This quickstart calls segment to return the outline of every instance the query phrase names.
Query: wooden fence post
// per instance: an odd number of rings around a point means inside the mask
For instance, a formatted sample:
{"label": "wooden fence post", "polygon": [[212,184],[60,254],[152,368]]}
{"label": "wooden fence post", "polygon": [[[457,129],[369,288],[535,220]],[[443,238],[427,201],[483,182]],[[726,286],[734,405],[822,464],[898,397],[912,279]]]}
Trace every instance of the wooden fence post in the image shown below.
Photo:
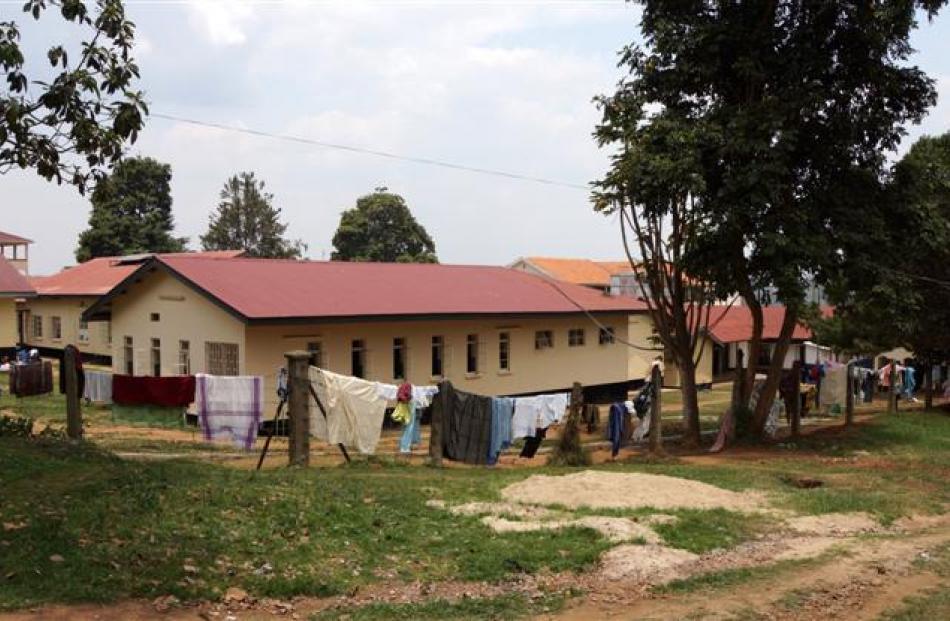
{"label": "wooden fence post", "polygon": [[791,410],[789,413],[790,433],[793,438],[797,438],[800,436],[802,403],[801,394],[801,373],[802,365],[800,361],[796,361],[793,365],[792,371],[794,375],[793,380],[791,384],[794,388],[794,397],[791,404]]}
{"label": "wooden fence post", "polygon": [[653,365],[651,369],[651,381],[653,392],[651,403],[651,419],[649,433],[649,437],[650,453],[657,455],[663,453],[662,438],[662,425],[661,421],[662,417],[662,374],[658,365]]}
{"label": "wooden fence post", "polygon": [[78,351],[75,347],[67,346],[64,350],[64,358],[63,371],[65,375],[64,382],[66,393],[66,404],[67,422],[66,429],[68,438],[75,440],[81,440],[83,435],[81,407],[77,369],[77,357]]}
{"label": "wooden fence post", "polygon": [[889,381],[890,381],[888,400],[888,414],[896,414],[898,410],[897,375],[897,363],[896,358],[890,361]]}
{"label": "wooden fence post", "polygon": [[289,464],[293,466],[308,466],[310,454],[310,432],[309,409],[310,390],[309,379],[309,362],[311,354],[305,351],[293,351],[285,354],[287,360],[288,378],[289,457]]}
{"label": "wooden fence post", "polygon": [[854,367],[853,363],[849,363],[846,368],[847,375],[846,382],[847,389],[845,415],[845,426],[849,427],[853,426],[855,405],[854,392],[856,384],[854,378]]}

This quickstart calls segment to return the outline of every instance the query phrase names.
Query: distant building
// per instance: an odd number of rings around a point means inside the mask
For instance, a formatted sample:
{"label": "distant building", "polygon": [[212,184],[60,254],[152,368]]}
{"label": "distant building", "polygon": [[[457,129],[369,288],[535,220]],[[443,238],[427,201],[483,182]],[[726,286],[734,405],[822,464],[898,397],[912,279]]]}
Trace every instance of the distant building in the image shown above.
{"label": "distant building", "polygon": [[[22,341],[47,356],[58,356],[67,344],[75,344],[86,359],[110,364],[112,355],[112,333],[109,321],[91,324],[82,318],[82,313],[101,296],[109,292],[154,255],[148,254],[120,257],[99,257],[65,269],[53,275],[31,277],[30,282],[37,295],[20,303],[19,307]],[[185,253],[190,256],[213,257],[231,257],[240,255],[239,250],[201,253]]]}
{"label": "distant building", "polygon": [[557,258],[544,257],[521,257],[508,266],[514,269],[527,272],[561,281],[599,290],[606,293],[611,293],[611,279],[613,275],[631,271],[630,263],[626,261],[598,261],[587,259]]}
{"label": "distant building", "polygon": [[11,266],[18,270],[22,275],[29,275],[29,245],[33,243],[32,240],[8,233],[0,231],[0,257],[4,258]]}
{"label": "distant building", "polygon": [[[642,383],[654,354],[649,349],[652,325],[641,301],[607,296],[570,283],[553,284],[547,279],[505,267],[305,261],[262,259],[210,259],[165,255],[146,261],[83,312],[86,322],[111,321],[115,372],[148,375],[204,372],[223,375],[251,374],[264,376],[268,395],[273,395],[275,371],[285,364],[285,351],[311,350],[316,364],[335,372],[390,383],[406,380],[422,385],[449,379],[462,390],[489,395],[509,395],[568,390],[575,381],[583,383],[588,399],[625,399],[629,389]],[[580,304],[607,329],[602,330],[575,304]],[[641,344],[642,350],[628,347],[619,341]]]}
{"label": "distant building", "polygon": [[18,328],[18,322],[17,305],[18,301],[33,297],[36,293],[23,274],[9,261],[0,255],[0,353],[5,356],[9,356],[21,340]]}

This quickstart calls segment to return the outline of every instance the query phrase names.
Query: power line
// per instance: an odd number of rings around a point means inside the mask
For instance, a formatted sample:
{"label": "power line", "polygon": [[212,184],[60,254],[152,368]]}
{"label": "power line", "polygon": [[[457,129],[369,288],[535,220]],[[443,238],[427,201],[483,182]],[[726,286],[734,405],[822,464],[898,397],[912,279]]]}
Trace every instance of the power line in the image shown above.
{"label": "power line", "polygon": [[561,181],[500,170],[472,166],[430,158],[412,156],[386,151],[330,142],[285,134],[281,134],[205,121],[196,120],[152,111],[149,116],[166,120],[225,131],[314,146],[385,158],[389,159],[474,173],[495,176],[547,185],[588,191],[589,187],[582,184]]}

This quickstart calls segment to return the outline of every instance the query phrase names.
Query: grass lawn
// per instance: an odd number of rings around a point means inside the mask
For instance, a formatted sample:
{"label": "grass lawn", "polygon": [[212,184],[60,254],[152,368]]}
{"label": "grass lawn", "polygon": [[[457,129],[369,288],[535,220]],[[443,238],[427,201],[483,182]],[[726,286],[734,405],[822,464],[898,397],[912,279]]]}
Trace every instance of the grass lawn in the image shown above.
{"label": "grass lawn", "polygon": [[[498,582],[522,573],[584,571],[612,544],[588,529],[497,534],[473,518],[426,507],[426,500],[438,498],[450,503],[497,499],[500,488],[536,473],[568,473],[571,469],[435,469],[373,461],[337,467],[250,472],[190,459],[155,462],[125,461],[96,445],[0,438],[0,609],[16,609],[51,602],[98,602],[172,594],[184,600],[218,598],[228,587],[239,586],[259,597],[341,594],[373,582],[464,580]],[[880,417],[850,434],[822,435],[769,452],[768,457],[704,463],[634,459],[600,468],[683,476],[735,490],[756,489],[769,493],[777,506],[805,513],[865,510],[886,522],[906,514],[940,512],[950,498],[950,417],[940,413],[914,413]],[[676,512],[679,522],[657,528],[667,544],[696,552],[736,545],[770,527],[767,519],[721,510]],[[512,596],[446,604],[380,605],[352,612],[351,619],[511,617],[559,607],[561,600],[553,593],[550,600],[534,601]],[[783,482],[789,474],[824,478],[826,487],[804,491]],[[874,468],[853,461],[854,450],[869,450],[876,459]]]}

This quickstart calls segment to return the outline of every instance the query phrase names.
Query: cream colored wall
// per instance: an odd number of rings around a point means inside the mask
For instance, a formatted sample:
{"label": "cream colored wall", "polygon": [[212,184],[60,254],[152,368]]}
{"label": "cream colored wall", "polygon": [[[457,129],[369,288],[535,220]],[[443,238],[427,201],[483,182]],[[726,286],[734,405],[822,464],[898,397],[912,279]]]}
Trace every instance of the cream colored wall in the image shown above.
{"label": "cream colored wall", "polygon": [[[697,385],[710,384],[713,380],[713,341],[707,337],[704,342],[702,351],[696,369],[696,381]],[[679,387],[681,384],[681,378],[679,368],[668,361],[665,366],[664,385],[672,387]]]}
{"label": "cream colored wall", "polygon": [[[211,302],[204,296],[172,277],[157,271],[138,284],[132,285],[128,293],[117,296],[112,303],[112,330],[114,346],[113,369],[118,373],[125,373],[124,336],[132,336],[135,353],[135,375],[151,375],[151,338],[161,339],[161,375],[174,375],[182,372],[179,363],[179,340],[190,341],[191,357],[191,373],[197,373],[205,371],[205,342],[233,343],[238,345],[242,374],[244,370],[245,350],[243,323]],[[159,313],[159,321],[151,321],[151,313]]]}
{"label": "cream colored wall", "polygon": [[[287,351],[305,349],[308,342],[318,341],[322,344],[325,366],[333,372],[351,374],[351,343],[355,338],[364,340],[367,351],[367,379],[396,384],[392,374],[392,338],[405,338],[407,345],[407,380],[422,385],[438,382],[431,375],[431,336],[443,336],[445,345],[445,376],[459,389],[486,395],[514,394],[568,388],[575,380],[587,385],[621,382],[629,379],[628,347],[618,342],[611,345],[598,345],[598,329],[585,317],[578,315],[568,317],[382,322],[268,326],[248,326],[247,331],[247,373],[265,377],[267,399],[273,404],[275,373],[285,362],[284,355]],[[466,375],[466,340],[469,333],[479,336],[479,374],[472,376]],[[500,332],[509,332],[511,345],[510,372],[499,371],[499,336]],[[537,351],[534,346],[536,330],[553,330],[554,348]],[[568,347],[568,330],[572,328],[585,328],[585,346]],[[626,318],[622,315],[614,315],[601,320],[622,336]]]}
{"label": "cream colored wall", "polygon": [[16,346],[18,337],[16,303],[14,298],[0,298],[0,347],[7,348]]}
{"label": "cream colored wall", "polygon": [[623,346],[627,354],[627,371],[629,379],[645,379],[649,376],[652,363],[657,355],[661,355],[663,351],[652,351],[653,348],[661,346],[653,344],[652,338],[654,334],[653,324],[648,314],[642,313],[628,316],[626,340],[631,343],[645,349],[638,349],[633,347]]}
{"label": "cream colored wall", "polygon": [[[28,311],[25,335],[27,344],[33,346],[60,349],[69,344],[75,344],[83,353],[111,356],[112,351],[108,336],[108,322],[88,323],[88,340],[81,340],[79,336],[80,314],[95,301],[96,297],[42,297],[27,299],[20,307]],[[32,317],[38,314],[43,318],[43,337],[38,339],[32,336]],[[62,339],[52,339],[52,316],[61,317]]]}

